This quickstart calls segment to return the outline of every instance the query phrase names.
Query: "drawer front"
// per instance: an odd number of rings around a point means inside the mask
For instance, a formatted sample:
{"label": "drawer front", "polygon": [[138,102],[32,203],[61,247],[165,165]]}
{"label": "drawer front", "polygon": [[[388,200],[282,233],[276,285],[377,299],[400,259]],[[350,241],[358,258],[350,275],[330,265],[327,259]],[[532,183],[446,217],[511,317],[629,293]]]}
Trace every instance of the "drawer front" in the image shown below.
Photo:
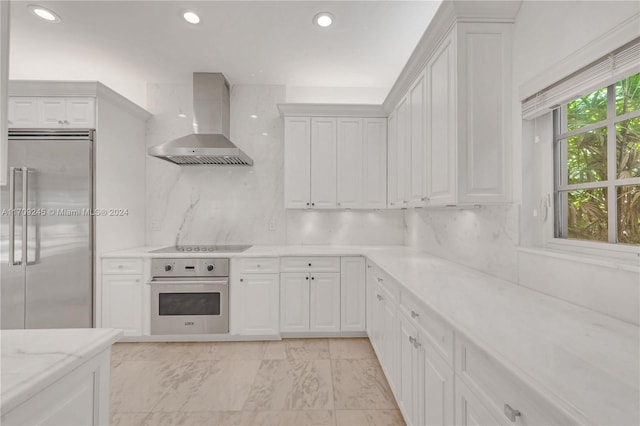
{"label": "drawer front", "polygon": [[280,263],[281,272],[340,272],[340,257],[283,257]]}
{"label": "drawer front", "polygon": [[400,308],[406,316],[410,318],[420,330],[423,335],[429,339],[440,354],[452,368],[454,361],[454,337],[453,328],[448,325],[446,321],[430,309],[426,308],[422,303],[417,302],[409,292],[401,291],[400,298]]}
{"label": "drawer front", "polygon": [[[456,335],[456,373],[460,378],[504,424],[531,425],[573,425],[580,423],[575,419],[554,405],[540,394],[532,389],[487,354],[465,339]],[[510,419],[508,414],[513,414],[517,410],[520,414]]]}
{"label": "drawer front", "polygon": [[143,264],[142,259],[103,259],[102,268],[102,274],[141,274],[143,271]]}
{"label": "drawer front", "polygon": [[243,273],[257,274],[262,273],[279,273],[279,258],[241,258],[239,264],[240,262],[240,272]]}
{"label": "drawer front", "polygon": [[369,264],[367,270],[367,274],[370,274],[374,281],[378,283],[388,294],[388,295],[393,303],[397,302],[399,294],[399,290],[398,286],[394,280],[387,274],[379,268],[377,266]]}

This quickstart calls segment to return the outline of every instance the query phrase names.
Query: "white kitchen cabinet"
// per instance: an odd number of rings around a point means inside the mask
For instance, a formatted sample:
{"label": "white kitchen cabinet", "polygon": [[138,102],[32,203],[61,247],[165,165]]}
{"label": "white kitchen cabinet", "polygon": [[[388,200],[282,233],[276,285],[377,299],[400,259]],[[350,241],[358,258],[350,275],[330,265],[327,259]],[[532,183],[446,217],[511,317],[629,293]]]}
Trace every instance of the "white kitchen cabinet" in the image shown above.
{"label": "white kitchen cabinet", "polygon": [[338,128],[337,147],[337,204],[339,208],[363,209],[382,208],[386,207],[387,190],[386,171],[386,154],[387,148],[386,119],[379,118],[339,117],[337,123]]}
{"label": "white kitchen cabinet", "polygon": [[365,270],[365,259],[362,257],[341,257],[341,269],[340,284],[341,324],[340,329],[343,331],[366,331],[366,293]]}
{"label": "white kitchen cabinet", "polygon": [[[363,118],[364,144],[364,174],[363,179],[364,185],[364,204],[362,207],[369,209],[378,209],[387,207],[387,120],[384,118]],[[345,183],[339,179],[339,186]]]}
{"label": "white kitchen cabinet", "polygon": [[336,172],[337,174],[336,164],[337,119],[332,117],[313,117],[311,120],[311,174],[311,207],[318,209],[328,209],[335,208],[337,203],[336,196]]}
{"label": "white kitchen cabinet", "polygon": [[310,204],[311,174],[311,119],[308,117],[285,117],[284,122],[285,126],[284,139],[284,192],[285,208],[308,208]]}
{"label": "white kitchen cabinet", "polygon": [[397,206],[399,198],[401,198],[398,193],[398,162],[397,158],[398,154],[398,129],[397,108],[389,114],[387,129],[388,133],[387,138],[387,197],[388,207],[391,208]]}
{"label": "white kitchen cabinet", "polygon": [[239,303],[234,304],[239,310],[239,334],[248,335],[277,335],[279,332],[279,306],[280,302],[279,291],[280,278],[278,273],[261,274],[257,273],[244,273],[240,275],[238,289],[234,294],[238,294],[239,299]]}
{"label": "white kitchen cabinet", "polygon": [[423,70],[420,74],[410,89],[408,94],[409,110],[408,126],[409,130],[406,152],[407,159],[405,166],[409,172],[409,176],[406,190],[408,205],[412,207],[424,205],[426,200],[425,193],[425,135],[426,107],[425,103],[426,99],[426,78]]}
{"label": "white kitchen cabinet", "polygon": [[[143,288],[142,259],[104,259],[102,267],[103,271],[102,280],[102,327],[107,327],[123,329],[125,337],[140,337],[143,333],[143,316],[144,310],[142,305],[143,295]],[[135,275],[133,271],[141,271]]]}
{"label": "white kitchen cabinet", "polygon": [[512,136],[510,130],[510,100],[511,83],[510,56],[511,24],[487,23],[458,23],[442,42],[427,63],[427,191],[428,205],[475,204],[502,203],[510,200],[510,141]]}
{"label": "white kitchen cabinet", "polygon": [[454,425],[454,373],[453,368],[446,363],[438,353],[431,341],[420,331],[419,344],[418,348],[420,357],[419,362],[422,369],[419,376],[422,381],[419,385],[418,393],[419,403],[419,414],[422,424],[430,426]]}
{"label": "white kitchen cabinet", "polygon": [[282,273],[280,276],[280,296],[281,300],[280,307],[280,332],[301,332],[309,330],[310,286],[308,273]]}
{"label": "white kitchen cabinet", "polygon": [[406,96],[399,103],[395,111],[395,123],[389,127],[394,127],[395,133],[393,143],[389,143],[389,157],[394,163],[389,165],[389,193],[391,197],[388,204],[392,208],[403,208],[408,206],[408,194],[411,176],[410,165],[410,131],[410,111],[409,101]]}
{"label": "white kitchen cabinet", "polygon": [[340,283],[340,273],[311,273],[309,279],[310,286],[309,299],[309,330],[312,332],[339,332],[341,324],[340,319],[341,304]]}
{"label": "white kitchen cabinet", "polygon": [[420,376],[421,368],[419,360],[419,352],[417,347],[418,333],[416,327],[404,315],[399,314],[399,373],[400,383],[397,402],[408,424],[413,425],[423,425],[423,420],[420,415],[420,408],[424,407],[421,403],[419,392],[422,379]]}
{"label": "white kitchen cabinet", "polygon": [[455,393],[455,407],[456,412],[455,417],[455,424],[459,426],[481,426],[504,425],[508,423],[499,421],[480,401],[478,397],[460,380],[456,378]]}
{"label": "white kitchen cabinet", "polygon": [[6,185],[7,181],[7,153],[8,149],[7,128],[9,124],[8,101],[8,95],[9,53],[10,23],[10,6],[8,1],[0,2],[0,185]]}
{"label": "white kitchen cabinet", "polygon": [[338,117],[337,123],[337,206],[341,208],[359,208],[363,206],[364,202],[364,182],[365,178],[364,169],[365,147],[363,128],[363,119],[354,117]]}
{"label": "white kitchen cabinet", "polygon": [[67,128],[77,128],[90,129],[95,128],[96,118],[95,97],[10,97],[9,102],[9,110],[8,123],[10,128],[46,128],[50,129]]}

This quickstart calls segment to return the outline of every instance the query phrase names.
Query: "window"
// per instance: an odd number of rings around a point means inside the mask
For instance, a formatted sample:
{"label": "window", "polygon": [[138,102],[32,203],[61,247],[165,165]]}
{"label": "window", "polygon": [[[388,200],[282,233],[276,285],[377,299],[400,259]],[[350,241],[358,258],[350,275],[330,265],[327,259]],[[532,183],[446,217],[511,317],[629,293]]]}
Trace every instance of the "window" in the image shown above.
{"label": "window", "polygon": [[636,74],[562,105],[554,110],[555,208],[555,236],[560,238],[640,245],[640,74]]}

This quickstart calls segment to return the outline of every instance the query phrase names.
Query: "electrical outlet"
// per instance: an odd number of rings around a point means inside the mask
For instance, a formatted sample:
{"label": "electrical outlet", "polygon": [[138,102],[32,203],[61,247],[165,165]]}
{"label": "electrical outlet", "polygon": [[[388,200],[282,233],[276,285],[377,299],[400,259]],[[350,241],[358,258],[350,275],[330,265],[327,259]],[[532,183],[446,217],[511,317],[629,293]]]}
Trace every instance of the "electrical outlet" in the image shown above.
{"label": "electrical outlet", "polygon": [[275,231],[277,229],[276,226],[276,222],[272,220],[268,222],[268,230],[271,231]]}

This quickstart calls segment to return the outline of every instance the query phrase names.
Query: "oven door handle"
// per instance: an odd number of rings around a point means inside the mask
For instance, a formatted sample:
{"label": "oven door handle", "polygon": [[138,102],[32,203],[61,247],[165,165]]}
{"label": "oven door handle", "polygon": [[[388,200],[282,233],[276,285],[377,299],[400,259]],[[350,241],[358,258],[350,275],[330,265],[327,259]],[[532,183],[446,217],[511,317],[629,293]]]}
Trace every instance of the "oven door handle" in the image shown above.
{"label": "oven door handle", "polygon": [[176,286],[185,285],[220,285],[229,286],[229,281],[228,277],[223,279],[218,279],[196,280],[173,280],[169,281],[159,280],[151,280],[146,283],[151,286],[163,285],[178,285]]}

